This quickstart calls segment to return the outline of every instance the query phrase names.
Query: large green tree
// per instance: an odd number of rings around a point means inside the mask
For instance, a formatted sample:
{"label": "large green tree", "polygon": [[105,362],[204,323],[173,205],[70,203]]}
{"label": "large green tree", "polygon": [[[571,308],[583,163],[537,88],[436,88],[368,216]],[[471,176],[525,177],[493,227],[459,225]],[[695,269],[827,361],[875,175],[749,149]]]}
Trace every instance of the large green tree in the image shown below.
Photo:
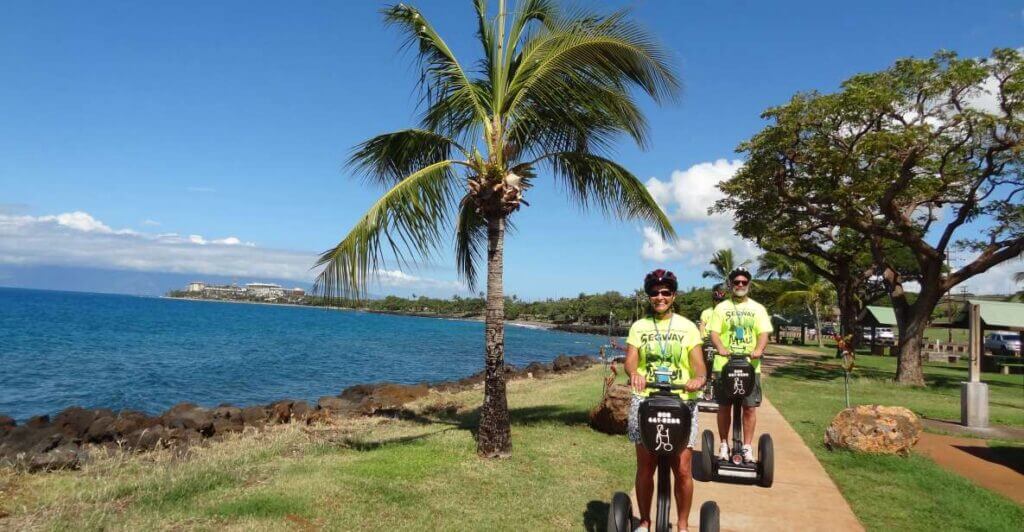
{"label": "large green tree", "polygon": [[422,113],[418,127],[375,136],[356,147],[350,164],[371,182],[387,190],[336,246],[321,254],[316,288],[326,293],[357,298],[364,294],[367,280],[391,255],[401,264],[431,256],[441,248],[448,230],[453,230],[455,258],[461,277],[474,290],[480,267],[486,268],[485,387],[477,437],[480,456],[508,456],[511,447],[504,375],[503,244],[512,215],[527,204],[523,195],[540,175],[551,176],[577,206],[599,209],[610,216],[653,224],[664,237],[674,236],[672,225],[638,178],[608,156],[619,138],[630,138],[642,148],[647,144],[647,125],[633,93],[640,92],[660,102],[677,96],[679,83],[664,49],[622,11],[604,15],[584,10],[562,11],[552,0],[524,0],[507,12],[504,0],[498,0],[498,14],[488,18],[486,0],[475,0],[476,36],[482,53],[474,64],[461,63],[422,12],[402,3],[383,10],[385,23],[398,29],[416,54],[421,71]]}
{"label": "large green tree", "polygon": [[[928,59],[904,59],[885,71],[855,76],[845,82],[835,94],[797,94],[791,101],[762,115],[773,122],[739,148],[748,155],[745,167],[721,187],[728,196],[721,206],[760,209],[804,220],[806,228],[837,228],[854,233],[856,242],[871,253],[873,272],[884,284],[895,311],[900,332],[897,380],[905,384],[924,385],[919,342],[941,297],[953,287],[1024,251],[1024,178],[1021,174],[1024,89],[1024,56],[1017,50],[997,49],[987,60],[962,59],[946,51]],[[890,252],[893,245],[905,247],[915,264],[920,290],[916,298],[908,296],[907,281]],[[975,254],[956,269],[946,268],[947,252],[959,244]]]}

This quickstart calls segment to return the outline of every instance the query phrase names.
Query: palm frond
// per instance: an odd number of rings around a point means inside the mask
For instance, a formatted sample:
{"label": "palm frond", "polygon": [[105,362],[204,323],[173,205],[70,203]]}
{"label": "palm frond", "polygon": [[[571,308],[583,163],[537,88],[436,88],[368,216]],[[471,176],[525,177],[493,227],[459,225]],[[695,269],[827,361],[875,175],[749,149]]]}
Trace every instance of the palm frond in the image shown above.
{"label": "palm frond", "polygon": [[380,185],[390,187],[397,183],[416,170],[450,158],[454,148],[460,151],[468,158],[465,149],[453,140],[443,135],[422,129],[407,129],[376,136],[356,146],[347,164],[357,172],[363,174],[367,181]]}
{"label": "palm frond", "polygon": [[[403,47],[416,46],[421,75],[420,84],[424,92],[424,103],[426,108],[423,124],[426,129],[453,135],[458,131],[450,128],[451,123],[463,124],[472,121],[472,116],[483,120],[487,115],[485,102],[479,98],[478,88],[467,75],[447,44],[418,9],[403,4],[399,4],[382,9],[386,26],[398,27],[407,39]],[[430,111],[438,103],[444,103],[446,112]]]}
{"label": "palm frond", "polygon": [[401,264],[406,263],[406,255],[429,257],[436,249],[449,219],[448,211],[453,202],[453,191],[457,183],[451,170],[454,161],[444,160],[420,169],[399,182],[389,190],[373,205],[339,244],[321,254],[315,267],[323,267],[314,284],[314,292],[329,297],[359,299],[364,295],[368,274],[378,271],[385,261],[385,250],[389,250]]}
{"label": "palm frond", "polygon": [[640,89],[658,102],[674,97],[678,93],[679,83],[670,66],[669,54],[643,30],[625,17],[625,12],[618,12],[607,16],[585,15],[557,20],[524,46],[515,76],[509,82],[508,99],[500,111],[514,117],[521,101],[531,97],[541,100],[557,99],[570,86],[586,81],[622,91],[631,86]]}
{"label": "palm frond", "polygon": [[477,281],[477,267],[485,258],[487,247],[487,221],[477,212],[471,197],[467,195],[463,197],[460,203],[455,225],[455,249],[457,268],[460,276],[471,292],[476,291]]}
{"label": "palm frond", "polygon": [[675,237],[675,231],[667,216],[642,183],[627,170],[613,161],[591,154],[575,152],[560,152],[546,155],[539,160],[522,166],[529,166],[542,161],[550,163],[556,180],[565,186],[570,196],[580,208],[597,207],[607,216],[623,219],[638,220],[654,225],[661,235],[666,238]]}

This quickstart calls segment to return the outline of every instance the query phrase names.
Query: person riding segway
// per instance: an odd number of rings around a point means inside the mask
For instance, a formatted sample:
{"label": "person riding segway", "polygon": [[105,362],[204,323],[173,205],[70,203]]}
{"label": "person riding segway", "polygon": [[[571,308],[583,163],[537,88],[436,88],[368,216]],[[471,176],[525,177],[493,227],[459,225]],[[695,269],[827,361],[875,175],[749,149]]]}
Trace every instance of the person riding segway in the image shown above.
{"label": "person riding segway", "polygon": [[[644,289],[650,299],[651,315],[634,323],[629,331],[625,367],[633,392],[628,421],[628,437],[635,445],[637,468],[635,488],[640,515],[638,531],[646,532],[651,526],[651,504],[654,488],[654,472],[658,471],[658,498],[657,531],[668,531],[670,518],[675,517],[680,531],[686,531],[694,487],[691,472],[691,457],[697,434],[696,398],[706,379],[698,328],[687,319],[674,313],[672,309],[678,284],[674,273],[659,269],[645,276]],[[632,530],[631,504],[627,494],[615,493],[609,512],[608,530],[623,531]],[[717,523],[717,507],[705,503],[700,512],[709,525]],[[677,516],[669,516],[670,473],[674,475]],[[718,530],[704,527],[702,518],[702,530]]]}
{"label": "person riding segway", "polygon": [[[718,377],[717,396],[720,407],[717,418],[720,441],[718,474],[754,478],[764,487],[770,486],[773,479],[773,451],[770,435],[763,435],[759,441],[758,462],[755,461],[751,444],[756,426],[756,410],[762,399],[760,372],[761,359],[772,329],[770,317],[764,307],[747,296],[752,275],[745,268],[739,267],[730,272],[728,277],[733,295],[716,306],[709,325],[710,335],[717,352],[714,363],[714,370]],[[708,430],[702,439],[706,455],[703,465],[708,466],[713,448],[713,437]],[[729,440],[730,424],[732,428],[734,445],[730,448]],[[721,464],[733,464],[722,469]]]}
{"label": "person riding segway", "polygon": [[706,380],[698,406],[700,410],[714,412],[718,411],[718,404],[715,398],[715,374],[713,370],[714,357],[716,353],[715,347],[711,341],[709,325],[714,312],[714,308],[726,298],[726,292],[723,284],[719,283],[713,286],[711,293],[712,305],[701,312],[698,328],[701,334],[705,359],[705,366],[707,370]]}

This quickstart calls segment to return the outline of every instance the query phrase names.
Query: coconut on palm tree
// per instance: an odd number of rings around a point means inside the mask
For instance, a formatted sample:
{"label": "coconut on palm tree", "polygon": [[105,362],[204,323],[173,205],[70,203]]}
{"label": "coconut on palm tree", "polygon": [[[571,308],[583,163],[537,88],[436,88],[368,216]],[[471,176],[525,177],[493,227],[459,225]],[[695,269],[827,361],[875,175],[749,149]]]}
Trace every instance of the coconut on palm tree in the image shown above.
{"label": "coconut on palm tree", "polygon": [[716,251],[709,262],[713,269],[702,272],[702,278],[711,278],[726,283],[728,282],[728,274],[737,267],[746,266],[752,262],[748,259],[737,263],[732,250],[727,248]]}
{"label": "coconut on palm tree", "polygon": [[823,347],[821,320],[822,312],[832,307],[836,298],[834,289],[831,283],[822,277],[806,265],[801,263],[792,263],[788,270],[793,289],[780,294],[776,301],[779,306],[801,305],[814,317],[818,346]]}
{"label": "coconut on palm tree", "polygon": [[668,218],[635,176],[608,156],[617,138],[628,137],[644,148],[647,142],[647,125],[632,92],[640,91],[659,103],[678,94],[678,82],[664,50],[622,11],[606,15],[577,10],[566,13],[550,0],[525,0],[506,14],[504,0],[499,0],[497,16],[487,17],[485,0],[475,0],[476,34],[482,52],[476,63],[461,63],[424,15],[415,8],[402,3],[382,10],[386,24],[398,29],[415,52],[421,70],[422,114],[418,127],[379,135],[357,146],[349,165],[386,190],[339,243],[320,256],[316,288],[327,295],[358,298],[364,295],[367,281],[391,255],[401,264],[431,256],[442,247],[448,230],[454,231],[454,252],[459,275],[475,291],[479,267],[486,267],[485,362],[485,391],[478,429],[478,453],[488,457],[509,455],[511,448],[504,371],[503,241],[513,215],[527,204],[526,195],[534,180],[543,175],[553,178],[578,206],[601,209],[608,216],[651,223],[665,237],[675,236]]}

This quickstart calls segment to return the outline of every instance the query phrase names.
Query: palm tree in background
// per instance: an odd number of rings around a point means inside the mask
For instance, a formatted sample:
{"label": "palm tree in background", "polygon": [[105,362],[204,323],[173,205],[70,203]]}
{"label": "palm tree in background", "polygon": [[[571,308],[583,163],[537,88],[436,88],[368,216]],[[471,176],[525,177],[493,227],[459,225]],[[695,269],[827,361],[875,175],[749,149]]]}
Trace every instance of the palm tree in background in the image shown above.
{"label": "palm tree in background", "polygon": [[817,342],[819,347],[823,346],[821,315],[823,311],[832,307],[836,299],[835,291],[831,283],[812,270],[807,265],[797,262],[792,262],[788,270],[793,289],[780,294],[776,301],[777,305],[781,307],[796,305],[802,305],[815,320]]}
{"label": "palm tree in background", "polygon": [[[474,291],[479,268],[486,260],[485,393],[480,412],[477,449],[480,456],[508,456],[511,450],[504,368],[503,242],[513,214],[527,204],[523,195],[542,172],[553,178],[580,208],[597,208],[609,216],[652,223],[665,238],[676,236],[668,218],[635,176],[608,156],[617,139],[628,136],[642,148],[647,146],[647,124],[632,93],[636,89],[660,103],[677,95],[679,86],[665,50],[623,13],[600,14],[579,10],[563,13],[552,0],[525,0],[508,13],[502,0],[493,19],[486,16],[487,0],[475,0],[476,35],[482,54],[474,64],[461,63],[420,10],[400,3],[382,10],[386,24],[399,30],[418,59],[422,92],[420,126],[374,137],[357,146],[348,163],[369,182],[386,190],[342,240],[319,257],[316,289],[330,297],[361,298],[365,293],[367,279],[385,264],[385,254],[393,255],[399,265],[426,260],[440,250],[448,230],[453,230],[456,263],[461,279]],[[562,238],[571,238],[571,232],[588,229],[567,227]]]}
{"label": "palm tree in background", "polygon": [[759,257],[758,262],[757,277],[769,280],[774,278],[781,279],[791,274],[792,266],[792,262],[790,258],[775,252],[767,252]]}
{"label": "palm tree in background", "polygon": [[752,262],[748,259],[737,264],[731,249],[727,248],[716,251],[708,263],[715,269],[702,271],[702,278],[711,278],[724,283],[728,283],[728,276],[731,271],[740,266],[747,266]]}

